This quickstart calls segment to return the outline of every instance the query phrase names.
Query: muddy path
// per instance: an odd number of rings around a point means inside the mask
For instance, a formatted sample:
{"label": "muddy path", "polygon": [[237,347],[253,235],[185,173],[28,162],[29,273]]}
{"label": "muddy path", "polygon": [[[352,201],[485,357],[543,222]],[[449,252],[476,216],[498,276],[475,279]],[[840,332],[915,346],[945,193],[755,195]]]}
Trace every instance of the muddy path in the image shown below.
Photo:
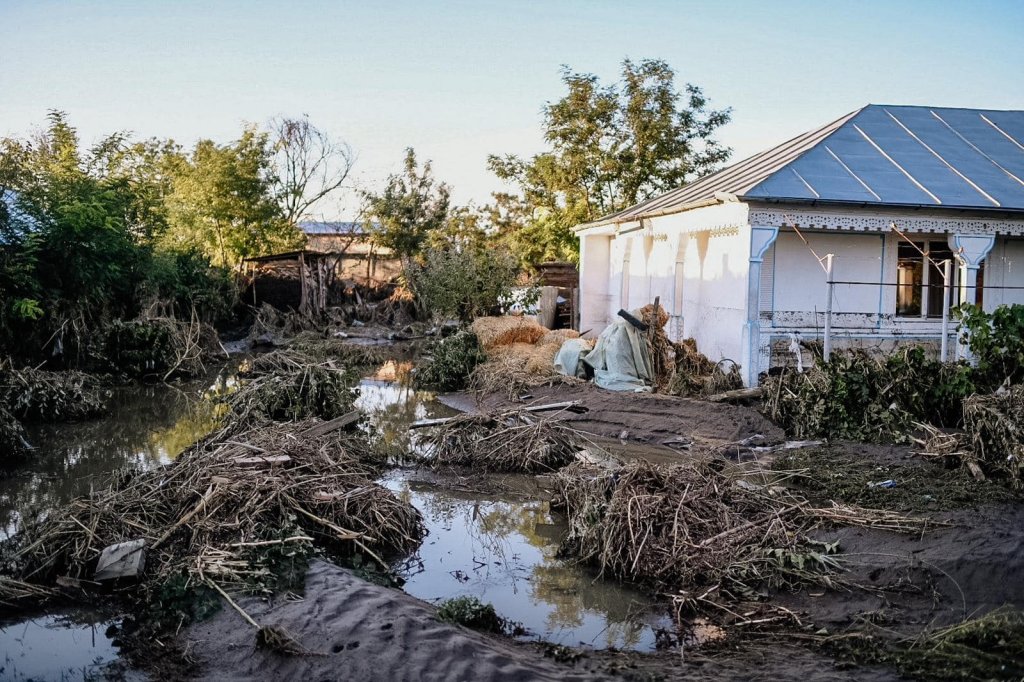
{"label": "muddy path", "polygon": [[[765,445],[784,441],[783,431],[753,408],[650,393],[613,392],[588,384],[559,384],[531,389],[529,398],[515,405],[551,403],[578,399],[588,410],[585,414],[560,413],[559,417],[584,433],[599,437],[620,440],[627,444],[686,446],[690,444],[700,449],[715,449],[759,436]],[[503,407],[513,404],[503,396],[497,394],[481,397],[471,393],[460,393],[442,396],[441,401],[463,411]]]}

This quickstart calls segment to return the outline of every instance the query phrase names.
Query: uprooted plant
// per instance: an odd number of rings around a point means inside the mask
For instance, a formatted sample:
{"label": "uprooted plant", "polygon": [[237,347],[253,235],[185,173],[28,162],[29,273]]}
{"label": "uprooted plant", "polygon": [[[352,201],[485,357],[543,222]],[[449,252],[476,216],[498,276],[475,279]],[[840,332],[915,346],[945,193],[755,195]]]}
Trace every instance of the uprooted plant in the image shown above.
{"label": "uprooted plant", "polygon": [[28,422],[74,421],[98,416],[105,411],[103,388],[93,376],[77,371],[67,371],[57,372],[27,368],[19,370],[0,367],[0,404],[17,419]]}
{"label": "uprooted plant", "polygon": [[223,398],[230,411],[228,422],[239,428],[268,419],[280,421],[293,421],[313,417],[332,419],[348,412],[357,396],[358,377],[350,368],[330,360],[319,362],[305,362],[303,357],[284,352],[275,352],[256,358],[245,371],[250,377],[243,386]]}
{"label": "uprooted plant", "polygon": [[416,374],[416,384],[421,387],[444,391],[455,391],[465,388],[474,369],[487,358],[481,347],[476,334],[468,330],[461,330],[430,345]]}

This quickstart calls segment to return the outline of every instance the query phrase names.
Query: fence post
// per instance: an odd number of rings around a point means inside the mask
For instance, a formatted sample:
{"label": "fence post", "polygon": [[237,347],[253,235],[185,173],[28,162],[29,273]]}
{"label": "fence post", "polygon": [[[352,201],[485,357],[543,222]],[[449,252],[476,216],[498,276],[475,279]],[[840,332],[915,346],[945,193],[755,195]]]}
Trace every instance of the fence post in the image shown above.
{"label": "fence post", "polygon": [[831,333],[832,319],[833,297],[833,254],[827,254],[825,257],[825,267],[827,279],[827,299],[824,328],[824,333],[823,356],[826,363],[830,360],[831,350]]}
{"label": "fence post", "polygon": [[943,262],[943,299],[940,352],[940,362],[947,362],[948,352],[948,326],[950,310],[950,296],[951,290],[952,262],[948,259]]}

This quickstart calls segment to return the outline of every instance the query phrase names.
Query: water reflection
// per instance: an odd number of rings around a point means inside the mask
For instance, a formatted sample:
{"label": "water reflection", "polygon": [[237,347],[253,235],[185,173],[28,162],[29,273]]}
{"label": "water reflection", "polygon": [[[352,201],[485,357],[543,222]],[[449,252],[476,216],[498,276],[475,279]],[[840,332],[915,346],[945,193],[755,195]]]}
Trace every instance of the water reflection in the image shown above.
{"label": "water reflection", "polygon": [[669,617],[650,596],[610,581],[598,580],[589,570],[556,557],[558,543],[564,529],[552,515],[545,501],[496,498],[492,495],[442,489],[430,484],[409,481],[406,476],[398,472],[385,482],[423,512],[429,532],[417,556],[398,569],[406,581],[404,590],[424,600],[435,601],[468,594],[493,604],[500,615],[525,625],[530,637],[566,645],[647,650],[655,649],[654,628],[672,626]]}
{"label": "water reflection", "polygon": [[167,463],[193,442],[215,427],[218,407],[203,397],[230,389],[234,380],[223,376],[215,380],[177,384],[137,385],[115,388],[108,402],[112,412],[102,419],[78,423],[28,426],[28,439],[36,447],[21,465],[0,472],[0,539],[16,532],[21,518],[49,511],[94,488],[105,486],[112,471],[131,466],[146,468]]}
{"label": "water reflection", "polygon": [[110,622],[97,622],[88,614],[69,613],[60,615],[49,615],[6,624],[0,623],[0,680],[75,680],[100,679],[104,666],[118,659],[118,651],[106,633]]}
{"label": "water reflection", "polygon": [[413,388],[411,378],[413,362],[389,360],[372,374],[361,381],[359,395],[354,405],[366,415],[364,424],[377,451],[396,462],[402,462],[406,454],[418,451],[414,433],[409,430],[409,424],[417,420],[450,416],[458,412],[437,401],[433,393]]}

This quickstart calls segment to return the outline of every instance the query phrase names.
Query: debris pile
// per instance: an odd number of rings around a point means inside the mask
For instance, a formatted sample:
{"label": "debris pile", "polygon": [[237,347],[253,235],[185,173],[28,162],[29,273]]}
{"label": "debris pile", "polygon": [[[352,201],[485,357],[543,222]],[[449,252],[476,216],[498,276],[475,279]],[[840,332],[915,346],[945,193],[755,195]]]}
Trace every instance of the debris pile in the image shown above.
{"label": "debris pile", "polygon": [[468,330],[461,330],[430,345],[416,374],[416,385],[441,391],[453,391],[465,388],[472,373],[486,358],[475,333]]}
{"label": "debris pile", "polygon": [[61,510],[26,526],[9,547],[8,564],[16,568],[11,580],[48,587],[55,584],[87,586],[93,580],[105,548],[136,541],[133,551],[145,553],[143,582],[161,584],[182,573],[190,580],[213,585],[226,583],[265,584],[275,572],[272,560],[284,554],[316,548],[341,553],[361,553],[383,564],[385,555],[415,548],[423,531],[418,511],[372,480],[375,473],[358,459],[355,442],[343,436],[340,428],[355,419],[328,421],[308,420],[283,429],[282,425],[262,425],[220,441],[215,436],[195,445],[168,466],[148,471],[119,472],[109,488],[75,500]]}
{"label": "debris pile", "polygon": [[696,342],[692,337],[672,345],[676,368],[667,388],[667,393],[687,397],[706,397],[742,388],[743,384],[738,365],[732,361],[724,360],[717,363],[713,362],[697,350]]}
{"label": "debris pile", "polygon": [[482,414],[465,414],[438,421],[424,441],[431,453],[431,465],[436,466],[452,466],[471,467],[477,470],[493,472],[547,473],[560,469],[573,461],[583,446],[580,434],[558,419],[543,417],[539,413],[525,409],[515,409]]}
{"label": "debris pile", "polygon": [[595,564],[614,577],[641,582],[676,593],[676,606],[682,612],[718,611],[723,604],[756,600],[765,587],[786,587],[804,583],[837,584],[837,545],[811,541],[807,534],[814,528],[827,524],[864,525],[896,531],[920,532],[927,522],[890,512],[838,506],[816,509],[804,499],[785,490],[736,481],[710,463],[698,462],[665,467],[638,460],[613,473],[576,463],[558,473],[559,502],[568,514],[570,528],[561,551]]}
{"label": "debris pile", "polygon": [[229,409],[228,421],[231,428],[241,429],[265,420],[296,421],[312,417],[332,419],[348,412],[357,396],[358,376],[349,368],[329,360],[315,363],[302,356],[285,351],[265,354],[254,359],[245,370],[252,378],[236,391],[228,394],[223,398]]}
{"label": "debris pile", "polygon": [[201,322],[193,309],[191,319],[185,320],[169,317],[147,317],[129,321],[115,320],[104,329],[98,351],[105,369],[118,373],[135,377],[154,376],[166,380],[173,376],[198,376],[206,372],[206,365],[217,357],[224,357],[216,330],[208,324]]}

